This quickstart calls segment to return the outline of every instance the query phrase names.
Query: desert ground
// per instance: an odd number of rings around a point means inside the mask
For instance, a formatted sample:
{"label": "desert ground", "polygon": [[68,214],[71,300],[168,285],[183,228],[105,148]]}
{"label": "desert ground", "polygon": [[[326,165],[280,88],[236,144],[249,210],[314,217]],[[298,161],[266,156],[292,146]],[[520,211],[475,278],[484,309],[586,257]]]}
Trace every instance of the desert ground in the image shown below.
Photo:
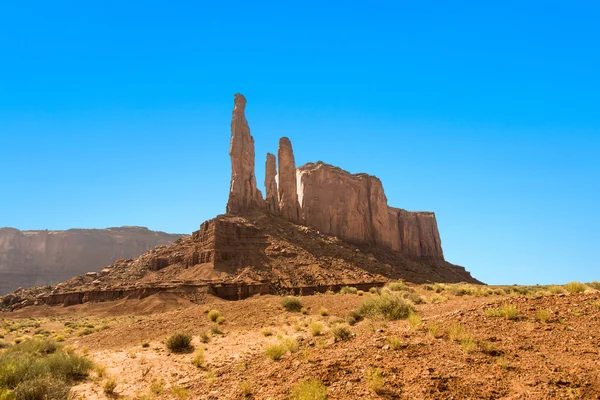
{"label": "desert ground", "polygon": [[[243,398],[266,399],[463,399],[598,399],[600,393],[600,285],[572,283],[562,286],[492,286],[457,284],[414,285],[398,282],[367,292],[346,288],[342,292],[292,298],[267,295],[232,302],[209,296],[199,305],[169,294],[159,294],[140,300],[129,299],[64,307],[36,306],[0,315],[0,357],[8,358],[10,352],[30,341],[51,341],[68,352],[91,360],[85,374],[68,382],[73,399],[230,399]],[[15,398],[11,389],[0,392],[1,399]],[[0,386],[9,372],[0,367]],[[172,336],[177,334],[183,341],[178,348]],[[401,303],[383,304],[386,300],[402,299]]]}

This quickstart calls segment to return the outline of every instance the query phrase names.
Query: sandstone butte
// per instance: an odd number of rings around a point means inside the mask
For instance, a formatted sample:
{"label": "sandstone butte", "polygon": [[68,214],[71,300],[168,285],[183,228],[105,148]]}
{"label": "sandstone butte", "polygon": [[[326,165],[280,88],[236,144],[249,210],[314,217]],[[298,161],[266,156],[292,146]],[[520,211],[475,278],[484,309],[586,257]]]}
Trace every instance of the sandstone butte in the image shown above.
{"label": "sandstone butte", "polygon": [[[247,99],[238,93],[234,97],[234,107],[231,128],[231,151],[232,176],[227,212],[234,215],[242,215],[256,209],[276,214],[292,222],[302,224],[325,234],[338,237],[349,243],[384,246],[406,255],[428,260],[444,260],[440,237],[434,212],[413,212],[389,206],[381,181],[377,177],[362,173],[352,174],[337,167],[320,162],[307,164],[296,168],[291,141],[286,137],[280,138],[277,161],[273,154],[267,154],[265,181],[267,199],[263,201],[255,179],[254,141],[244,114]],[[276,162],[279,167],[277,177],[274,176]]]}

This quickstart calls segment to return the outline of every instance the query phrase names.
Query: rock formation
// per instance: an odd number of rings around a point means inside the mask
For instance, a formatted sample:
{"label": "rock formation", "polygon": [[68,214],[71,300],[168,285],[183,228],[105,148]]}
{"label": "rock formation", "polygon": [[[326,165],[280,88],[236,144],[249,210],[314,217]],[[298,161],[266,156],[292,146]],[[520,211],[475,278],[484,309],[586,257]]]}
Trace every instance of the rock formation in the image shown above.
{"label": "rock formation", "polygon": [[301,217],[298,199],[295,161],[291,141],[286,137],[282,137],[279,142],[278,155],[278,165],[279,169],[278,178],[278,187],[280,215],[289,220],[295,222],[300,222]]}
{"label": "rock formation", "polygon": [[279,211],[278,188],[276,180],[277,170],[276,163],[276,159],[275,154],[267,153],[266,165],[265,178],[265,194],[267,205],[267,210],[278,215]]}
{"label": "rock formation", "polygon": [[227,213],[238,213],[246,209],[263,206],[262,194],[257,188],[255,173],[255,159],[254,140],[250,133],[250,130],[245,115],[246,98],[240,94],[234,95],[234,107],[232,115],[231,130],[231,138],[229,154],[231,158],[232,170],[229,198],[227,208]]}
{"label": "rock formation", "polygon": [[239,215],[250,209],[265,209],[290,221],[303,224],[327,234],[334,235],[350,243],[384,246],[412,257],[434,260],[444,260],[435,214],[427,212],[410,212],[402,209],[389,207],[381,181],[376,177],[366,174],[351,174],[339,168],[320,162],[307,164],[296,169],[291,141],[286,137],[280,138],[277,163],[274,155],[267,153],[265,181],[266,201],[262,200],[261,192],[257,189],[254,168],[254,143],[244,113],[246,98],[236,93],[233,113],[230,155],[232,163],[232,180],[227,212]]}
{"label": "rock formation", "polygon": [[121,258],[131,258],[136,257],[157,246],[168,244],[183,236],[152,231],[139,227],[123,227],[103,229],[72,229],[64,231],[22,231],[11,228],[0,228],[0,295],[20,287],[53,284],[80,274],[99,270]]}

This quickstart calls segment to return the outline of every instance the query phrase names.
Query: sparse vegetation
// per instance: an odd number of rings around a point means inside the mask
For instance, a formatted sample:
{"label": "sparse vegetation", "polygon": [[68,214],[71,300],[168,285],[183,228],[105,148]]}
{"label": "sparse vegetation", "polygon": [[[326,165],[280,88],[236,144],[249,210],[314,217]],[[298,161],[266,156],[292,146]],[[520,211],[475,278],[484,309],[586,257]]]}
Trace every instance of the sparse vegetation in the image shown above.
{"label": "sparse vegetation", "polygon": [[566,291],[563,287],[555,285],[552,285],[547,287],[547,289],[549,293],[556,295],[565,293]]}
{"label": "sparse vegetation", "polygon": [[386,341],[391,349],[394,350],[398,350],[405,346],[404,345],[403,341],[399,338],[395,336],[390,336],[386,338]]}
{"label": "sparse vegetation", "polygon": [[599,290],[600,292],[600,282],[598,281],[591,281],[593,282],[588,282],[586,285],[595,290]]}
{"label": "sparse vegetation", "polygon": [[329,314],[328,310],[324,308],[322,308],[319,310],[319,314],[322,316],[328,316]]}
{"label": "sparse vegetation", "polygon": [[241,398],[248,398],[252,397],[253,393],[253,391],[252,384],[247,380],[242,380],[244,381],[240,381],[239,386],[240,394]]}
{"label": "sparse vegetation", "polygon": [[194,354],[192,361],[192,363],[195,367],[200,368],[204,365],[204,350],[200,347]]}
{"label": "sparse vegetation", "polygon": [[149,348],[150,346],[149,342],[143,342],[141,346],[143,347],[141,348]]}
{"label": "sparse vegetation", "polygon": [[277,343],[279,344],[275,344],[267,346],[266,351],[266,355],[273,360],[276,361],[280,360],[287,352],[287,346],[283,343]]}
{"label": "sparse vegetation", "polygon": [[300,312],[303,307],[301,301],[298,297],[290,296],[286,296],[281,299],[281,304],[284,309],[290,312]]}
{"label": "sparse vegetation", "polygon": [[546,310],[538,310],[536,313],[536,320],[543,323],[547,323],[552,317],[552,313],[550,311]]}
{"label": "sparse vegetation", "polygon": [[67,399],[70,389],[70,383],[85,378],[93,366],[90,360],[66,350],[52,340],[35,338],[23,341],[6,349],[0,356],[0,391],[13,391],[16,399]]}
{"label": "sparse vegetation", "polygon": [[396,320],[408,318],[410,311],[414,311],[414,307],[411,303],[404,299],[399,295],[392,293],[383,293],[379,296],[373,296],[368,298],[363,301],[358,310],[360,314],[373,318],[374,317],[383,317],[389,320]]}
{"label": "sparse vegetation", "polygon": [[216,320],[215,322],[220,325],[221,325],[225,322],[225,318],[223,316],[219,316]]}
{"label": "sparse vegetation", "polygon": [[360,312],[356,311],[357,310],[353,310],[348,313],[348,314],[346,318],[346,322],[351,326],[353,326],[357,323],[361,321],[363,317]]}
{"label": "sparse vegetation", "polygon": [[340,294],[344,295],[345,294],[357,294],[358,290],[357,289],[353,287],[345,286],[340,290]]}
{"label": "sparse vegetation", "polygon": [[113,378],[108,378],[104,383],[102,387],[103,389],[104,394],[108,396],[109,397],[116,397],[115,394],[115,390],[118,384],[116,380]]}
{"label": "sparse vegetation", "polygon": [[342,341],[347,340],[351,338],[352,334],[348,325],[344,324],[338,324],[332,328],[332,332],[336,340],[338,340]]}
{"label": "sparse vegetation", "polygon": [[485,313],[487,317],[503,317],[509,320],[516,320],[520,318],[520,312],[515,306],[511,305],[504,305],[498,308],[487,309]]}
{"label": "sparse vegetation", "polygon": [[182,332],[177,332],[168,338],[166,342],[167,348],[171,351],[175,353],[182,353],[191,350],[191,339],[192,339],[190,335]]}
{"label": "sparse vegetation", "polygon": [[270,328],[266,328],[262,330],[262,335],[266,337],[273,336],[273,330]]}
{"label": "sparse vegetation", "polygon": [[386,285],[385,288],[390,290],[391,291],[410,291],[415,290],[409,287],[403,282],[393,282]]}
{"label": "sparse vegetation", "polygon": [[218,318],[222,316],[221,315],[220,311],[216,309],[213,309],[209,311],[207,315],[210,321],[215,322],[217,322]]}
{"label": "sparse vegetation", "polygon": [[322,333],[323,328],[323,324],[317,321],[313,322],[309,325],[309,330],[313,336],[320,336]]}
{"label": "sparse vegetation", "polygon": [[204,331],[200,333],[199,338],[200,342],[205,344],[210,342],[210,335],[206,332]]}
{"label": "sparse vegetation", "polygon": [[442,337],[443,335],[443,331],[440,326],[440,325],[433,323],[428,326],[428,331],[434,338],[438,339]]}
{"label": "sparse vegetation", "polygon": [[367,385],[371,391],[378,395],[384,394],[385,390],[385,379],[381,370],[377,368],[369,368],[365,374],[365,378],[367,382]]}
{"label": "sparse vegetation", "polygon": [[308,314],[308,310],[306,308],[302,307],[300,311],[301,313],[305,315]]}
{"label": "sparse vegetation", "polygon": [[170,391],[172,395],[176,398],[182,400],[184,400],[188,399],[189,394],[189,390],[186,388],[175,385],[173,385]]}
{"label": "sparse vegetation", "polygon": [[413,329],[418,329],[421,327],[422,323],[422,319],[421,315],[413,311],[409,311],[409,314],[407,319],[410,325]]}
{"label": "sparse vegetation", "polygon": [[573,281],[575,282],[570,282],[564,285],[564,288],[570,293],[579,293],[583,292],[587,289],[586,285],[583,284],[579,282]]}
{"label": "sparse vegetation", "polygon": [[327,400],[327,389],[325,385],[320,381],[316,379],[305,379],[292,387],[291,392],[291,398],[295,400]]}
{"label": "sparse vegetation", "polygon": [[223,334],[222,330],[221,329],[218,324],[213,324],[210,329],[212,334],[217,335]]}

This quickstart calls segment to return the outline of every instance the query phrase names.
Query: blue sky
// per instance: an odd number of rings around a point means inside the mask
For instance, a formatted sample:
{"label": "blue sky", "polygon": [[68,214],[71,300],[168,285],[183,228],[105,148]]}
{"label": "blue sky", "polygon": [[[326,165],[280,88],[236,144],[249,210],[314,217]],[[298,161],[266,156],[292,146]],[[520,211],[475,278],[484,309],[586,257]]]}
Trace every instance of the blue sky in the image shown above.
{"label": "blue sky", "polygon": [[291,138],[298,163],[322,160],[353,172],[367,172],[382,178],[390,205],[413,210],[435,210],[447,260],[467,267],[478,278],[491,284],[524,284],[600,280],[599,242],[600,160],[600,8],[596,2],[560,1],[448,2],[276,2],[108,1],[98,2],[21,0],[0,3],[0,216],[0,226],[30,229],[140,225],[159,230],[188,233],[225,209],[230,175],[229,126],[234,92],[242,92],[248,99],[247,115],[256,144],[258,181],[262,184],[265,152],[275,152],[280,135]]}

